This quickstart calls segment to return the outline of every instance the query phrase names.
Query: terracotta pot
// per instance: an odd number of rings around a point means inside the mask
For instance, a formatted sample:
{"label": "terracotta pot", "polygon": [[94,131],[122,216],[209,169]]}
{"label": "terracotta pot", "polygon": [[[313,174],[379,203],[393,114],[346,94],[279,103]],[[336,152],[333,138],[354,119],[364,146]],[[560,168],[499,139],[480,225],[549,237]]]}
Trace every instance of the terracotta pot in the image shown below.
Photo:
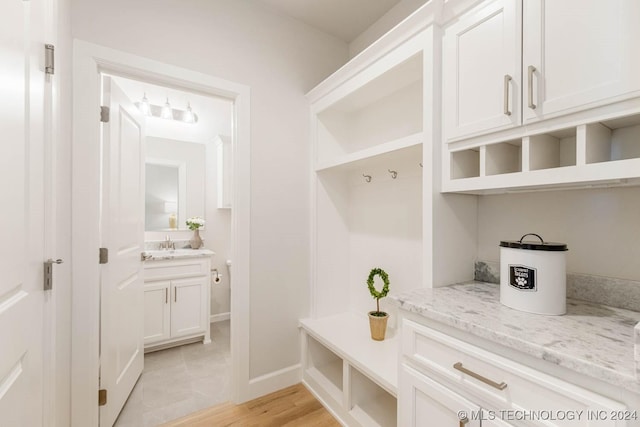
{"label": "terracotta pot", "polygon": [[367,314],[369,314],[369,321],[371,334],[371,338],[374,340],[380,341],[384,340],[386,331],[387,323],[389,316],[386,312],[383,316],[375,316],[371,313],[375,313],[375,311],[372,311]]}

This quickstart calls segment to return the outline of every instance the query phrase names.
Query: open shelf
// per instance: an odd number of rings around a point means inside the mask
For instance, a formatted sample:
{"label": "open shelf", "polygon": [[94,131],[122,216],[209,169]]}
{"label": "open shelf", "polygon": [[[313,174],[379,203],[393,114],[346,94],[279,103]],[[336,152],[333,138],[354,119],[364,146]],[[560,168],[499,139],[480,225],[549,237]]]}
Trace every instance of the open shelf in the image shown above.
{"label": "open shelf", "polygon": [[[393,396],[397,394],[397,376],[398,346],[397,337],[394,330],[388,330],[386,339],[382,341],[375,341],[371,339],[369,330],[368,317],[350,313],[344,313],[336,315],[317,319],[304,319],[300,321],[300,325],[307,334],[319,343],[326,347],[325,351],[333,353],[353,366]],[[310,352],[316,348],[309,348]]]}
{"label": "open shelf", "polygon": [[519,140],[513,140],[489,145],[486,146],[485,167],[485,175],[498,175],[518,172],[522,172],[522,142]]}
{"label": "open shelf", "polygon": [[350,313],[343,313],[337,315],[316,319],[304,319],[300,321],[304,341],[303,348],[303,382],[334,414],[344,425],[364,426],[395,427],[397,416],[397,393],[399,345],[395,330],[388,328],[384,342],[371,340],[368,320],[367,316]]}
{"label": "open shelf", "polygon": [[459,179],[476,177],[480,177],[480,152],[479,148],[474,148],[472,149],[464,150],[453,152],[451,154],[451,175],[452,179]]}
{"label": "open shelf", "polygon": [[529,145],[529,170],[535,170],[550,169],[559,167],[572,166],[576,166],[576,128],[571,128],[555,132],[544,134],[534,135],[523,138],[524,143]]}
{"label": "open shelf", "polygon": [[605,120],[564,128],[550,130],[544,133],[525,135],[519,139],[512,139],[471,146],[467,141],[463,148],[455,149],[455,144],[449,153],[449,169],[444,171],[443,192],[456,192],[478,194],[489,194],[497,192],[579,188],[583,187],[640,185],[640,113],[625,117]]}
{"label": "open shelf", "polygon": [[586,164],[623,160],[636,159],[640,158],[640,114],[628,117],[595,123],[586,126]]}
{"label": "open shelf", "polygon": [[[404,149],[421,146],[423,141],[423,136],[422,131],[414,134],[391,141],[355,152],[339,157],[335,158],[331,161],[317,165],[316,170],[318,172],[357,163],[368,159],[388,154],[391,154]],[[421,161],[421,149],[420,151],[420,159]]]}
{"label": "open shelf", "polygon": [[397,426],[397,398],[391,395],[358,371],[352,368],[350,371],[351,379],[351,405],[350,414],[363,425],[369,426],[392,427]]}
{"label": "open shelf", "polygon": [[[385,145],[392,141],[398,141],[403,144],[402,140],[422,132],[423,121],[422,74],[422,53],[420,52],[399,62],[394,66],[346,94],[327,105],[321,102],[316,111],[317,165],[322,168],[332,164],[343,162],[345,157],[353,156],[357,157],[375,155],[375,148],[380,145]],[[374,149],[373,154],[365,154],[369,149]]]}
{"label": "open shelf", "polygon": [[311,376],[319,385],[325,389],[332,398],[339,402],[342,400],[343,378],[343,360],[313,339],[310,336],[307,343],[308,347],[308,362],[307,374]]}

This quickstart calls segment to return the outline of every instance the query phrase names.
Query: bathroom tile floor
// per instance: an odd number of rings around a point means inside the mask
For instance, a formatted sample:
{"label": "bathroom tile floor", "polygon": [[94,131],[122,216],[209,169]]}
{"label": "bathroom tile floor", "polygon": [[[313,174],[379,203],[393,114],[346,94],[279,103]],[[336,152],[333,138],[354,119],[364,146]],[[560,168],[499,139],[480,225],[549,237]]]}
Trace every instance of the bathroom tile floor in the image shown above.
{"label": "bathroom tile floor", "polygon": [[230,330],[229,321],[211,323],[211,344],[204,346],[201,342],[149,353],[145,355],[143,372],[115,424],[116,427],[149,427],[158,425],[229,400],[230,392],[231,361],[230,356]]}

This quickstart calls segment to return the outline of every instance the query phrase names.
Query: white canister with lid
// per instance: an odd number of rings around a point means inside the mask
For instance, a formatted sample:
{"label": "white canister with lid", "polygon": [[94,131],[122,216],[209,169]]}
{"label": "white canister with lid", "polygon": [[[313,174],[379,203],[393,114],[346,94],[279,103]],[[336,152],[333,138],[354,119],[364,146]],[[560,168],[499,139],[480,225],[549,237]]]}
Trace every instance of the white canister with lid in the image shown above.
{"label": "white canister with lid", "polygon": [[[561,315],[566,313],[566,257],[567,245],[563,243],[545,242],[538,234],[531,233],[523,235],[519,241],[500,241],[500,302],[504,305],[519,310],[536,314],[555,315]],[[523,241],[526,236],[536,236],[540,241]]]}

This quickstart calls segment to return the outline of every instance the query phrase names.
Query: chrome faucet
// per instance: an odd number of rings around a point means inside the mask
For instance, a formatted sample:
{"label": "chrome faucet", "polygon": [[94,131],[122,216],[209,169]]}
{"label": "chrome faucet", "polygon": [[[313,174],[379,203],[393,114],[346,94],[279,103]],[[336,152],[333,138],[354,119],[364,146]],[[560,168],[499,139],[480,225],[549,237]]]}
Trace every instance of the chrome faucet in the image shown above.
{"label": "chrome faucet", "polygon": [[166,235],[165,240],[165,241],[160,244],[160,248],[163,249],[167,250],[170,249],[175,249],[175,242],[171,241],[171,239],[169,235]]}

